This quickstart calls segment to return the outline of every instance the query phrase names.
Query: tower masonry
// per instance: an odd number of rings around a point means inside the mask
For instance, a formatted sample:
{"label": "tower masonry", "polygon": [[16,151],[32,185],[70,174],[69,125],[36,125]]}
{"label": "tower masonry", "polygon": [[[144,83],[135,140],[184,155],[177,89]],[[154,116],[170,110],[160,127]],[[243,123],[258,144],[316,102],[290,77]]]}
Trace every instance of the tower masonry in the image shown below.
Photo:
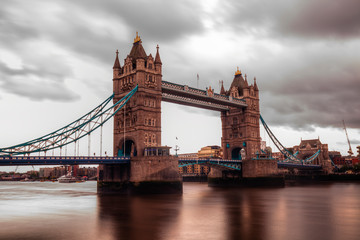
{"label": "tower masonry", "polygon": [[239,68],[235,73],[233,81],[228,91],[225,91],[223,85],[220,93],[228,96],[231,98],[236,98],[244,100],[249,107],[243,108],[230,108],[230,110],[221,113],[222,127],[222,146],[224,159],[243,159],[241,160],[249,159],[255,156],[256,152],[260,152],[260,130],[259,121],[260,117],[259,100],[259,90],[256,82],[256,78],[254,78],[254,84],[249,85],[248,83],[246,73],[244,78]]}
{"label": "tower masonry", "polygon": [[151,54],[147,55],[142,45],[141,38],[137,35],[135,39],[131,50],[125,59],[123,67],[120,66],[119,60],[117,51],[113,71],[114,104],[123,97],[138,84],[138,90],[126,105],[126,106],[117,113],[114,118],[114,142],[113,149],[114,155],[121,156],[129,156],[133,157],[140,156],[144,156],[145,147],[154,147],[161,146],[161,105],[162,95],[161,91],[162,71],[162,64],[159,53],[158,45],[155,59]]}
{"label": "tower masonry", "polygon": [[159,52],[159,47],[157,46],[155,59],[151,54],[147,55],[142,45],[141,39],[137,34],[130,52],[124,60],[122,67],[119,60],[119,52],[116,50],[116,56],[113,68],[113,80],[114,102],[115,104],[137,86],[137,90],[127,103],[114,115],[113,148],[114,156],[121,156],[130,157],[130,163],[121,165],[100,165],[99,171],[98,188],[98,192],[102,194],[105,193],[142,194],[147,193],[182,193],[182,179],[179,174],[178,169],[178,161],[176,157],[170,156],[169,151],[170,147],[161,146],[161,124],[162,78],[162,64]]}

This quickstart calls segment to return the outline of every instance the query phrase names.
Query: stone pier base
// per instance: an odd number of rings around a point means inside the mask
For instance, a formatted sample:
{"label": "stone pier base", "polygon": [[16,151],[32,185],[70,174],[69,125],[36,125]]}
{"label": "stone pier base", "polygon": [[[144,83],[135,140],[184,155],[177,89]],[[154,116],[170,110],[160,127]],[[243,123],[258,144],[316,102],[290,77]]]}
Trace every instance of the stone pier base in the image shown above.
{"label": "stone pier base", "polygon": [[129,165],[101,165],[100,168],[97,188],[99,194],[182,194],[182,179],[178,171],[178,163],[177,158],[169,156],[155,156],[151,157],[132,157]]}
{"label": "stone pier base", "polygon": [[278,176],[278,169],[276,160],[262,159],[260,160],[243,160],[242,165],[242,171],[225,170],[221,170],[213,168],[211,170],[208,177],[208,186],[229,187],[281,187],[285,186],[285,180],[283,176]]}

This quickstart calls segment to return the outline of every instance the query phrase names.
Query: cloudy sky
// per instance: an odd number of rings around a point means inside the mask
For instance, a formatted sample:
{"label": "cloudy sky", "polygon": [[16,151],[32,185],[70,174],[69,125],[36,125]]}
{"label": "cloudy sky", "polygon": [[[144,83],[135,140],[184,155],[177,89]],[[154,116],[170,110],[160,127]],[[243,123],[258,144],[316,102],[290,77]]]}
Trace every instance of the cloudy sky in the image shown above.
{"label": "cloudy sky", "polygon": [[[289,147],[300,143],[300,139],[320,138],[323,143],[329,143],[329,150],[338,150],[346,154],[348,147],[341,120],[346,122],[353,151],[360,141],[360,0],[327,0],[219,1],[213,0],[193,1],[179,0],[175,1],[157,0],[108,1],[84,0],[73,1],[1,0],[0,13],[0,147],[14,145],[40,136],[59,128],[83,115],[112,94],[112,68],[117,48],[120,53],[120,59],[124,59],[129,52],[136,32],[141,36],[146,53],[154,56],[158,43],[163,64],[163,80],[201,88],[211,86],[219,92],[219,80],[223,80],[225,88],[229,88],[237,66],[246,74],[250,83],[255,76],[260,90],[261,113],[267,123],[283,144]],[[165,103],[162,107],[162,144],[172,146],[179,145],[181,153],[198,151],[202,146],[213,144],[220,145],[221,129],[219,113]],[[112,127],[110,122],[105,128],[104,149],[112,153]],[[95,134],[90,151],[99,151],[97,144],[98,138]],[[261,136],[269,142],[269,138],[261,129]],[[195,77],[198,73],[200,77],[198,84]],[[85,144],[82,151],[87,152]]]}

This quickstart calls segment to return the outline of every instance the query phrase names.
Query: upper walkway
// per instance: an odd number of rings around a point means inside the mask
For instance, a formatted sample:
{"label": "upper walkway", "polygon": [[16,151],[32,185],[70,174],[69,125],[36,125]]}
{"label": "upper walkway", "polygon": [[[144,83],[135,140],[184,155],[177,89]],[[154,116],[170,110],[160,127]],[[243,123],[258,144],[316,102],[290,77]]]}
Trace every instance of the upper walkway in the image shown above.
{"label": "upper walkway", "polygon": [[243,108],[247,107],[246,101],[242,99],[233,98],[230,96],[221,95],[213,92],[213,90],[211,91],[202,90],[190,87],[186,85],[181,85],[165,81],[162,81],[162,100],[168,102],[174,103],[206,109],[210,110],[221,111],[227,111],[230,107]]}

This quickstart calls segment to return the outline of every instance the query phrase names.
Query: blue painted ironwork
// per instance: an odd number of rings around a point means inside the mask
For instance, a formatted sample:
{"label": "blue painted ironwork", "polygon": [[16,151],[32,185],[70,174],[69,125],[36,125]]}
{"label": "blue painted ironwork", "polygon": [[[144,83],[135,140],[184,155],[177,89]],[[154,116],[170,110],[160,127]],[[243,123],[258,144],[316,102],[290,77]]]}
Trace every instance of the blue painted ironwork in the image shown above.
{"label": "blue painted ironwork", "polygon": [[45,152],[53,149],[60,148],[71,143],[75,142],[88,135],[101,126],[116,114],[129,100],[133,96],[139,87],[137,86],[125,96],[113,105],[107,108],[106,107],[109,102],[114,98],[114,93],[102,103],[91,111],[75,121],[49,134],[24,143],[9,147],[0,148],[0,156],[10,156],[40,152]]}
{"label": "blue painted ironwork", "polygon": [[130,157],[93,157],[81,156],[77,157],[71,156],[67,157],[59,156],[17,156],[13,157],[7,156],[5,157],[0,157],[0,166],[10,166],[17,165],[15,166],[34,165],[79,165],[86,164],[84,165],[103,164],[123,164],[130,163]]}
{"label": "blue painted ironwork", "polygon": [[198,164],[203,165],[212,165],[219,166],[231,169],[239,170],[240,172],[241,168],[242,162],[241,160],[231,160],[217,159],[209,158],[207,159],[179,159],[179,167],[184,167],[186,166]]}
{"label": "blue painted ironwork", "polygon": [[321,165],[309,164],[299,164],[291,163],[279,162],[277,163],[279,168],[296,168],[302,170],[321,170],[322,168],[322,166]]}

